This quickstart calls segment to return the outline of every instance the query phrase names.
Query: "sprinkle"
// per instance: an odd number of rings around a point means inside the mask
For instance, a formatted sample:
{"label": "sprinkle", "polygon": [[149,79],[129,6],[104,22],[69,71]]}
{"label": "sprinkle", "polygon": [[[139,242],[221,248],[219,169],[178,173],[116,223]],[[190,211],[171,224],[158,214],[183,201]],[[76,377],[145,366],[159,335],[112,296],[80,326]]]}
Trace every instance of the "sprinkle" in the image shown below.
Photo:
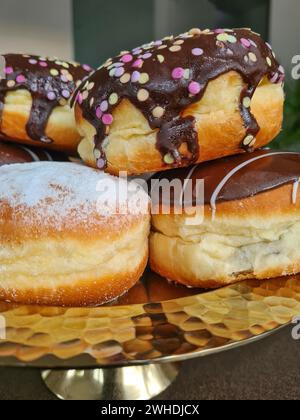
{"label": "sprinkle", "polygon": [[[67,76],[69,73],[69,71],[65,69],[61,69],[61,74]],[[88,85],[88,82],[87,83]]]}
{"label": "sprinkle", "polygon": [[189,85],[189,90],[190,94],[195,95],[199,94],[199,93],[201,90],[201,85],[197,82],[191,82]]}
{"label": "sprinkle", "polygon": [[249,59],[253,62],[257,62],[257,57],[254,53],[250,52],[249,55]]}
{"label": "sprinkle", "polygon": [[70,73],[66,76],[68,81],[71,82],[75,79],[73,77]]}
{"label": "sprinkle", "polygon": [[10,80],[7,82],[7,86],[10,88],[14,87],[16,84],[14,80]]}
{"label": "sprinkle", "polygon": [[177,52],[181,51],[182,47],[180,46],[176,46],[176,45],[171,47],[168,49],[172,52]]}
{"label": "sprinkle", "polygon": [[142,84],[146,84],[149,80],[149,75],[146,73],[142,73],[140,77],[139,83]]}
{"label": "sprinkle", "polygon": [[120,62],[115,62],[117,63],[113,63],[112,66],[113,67],[117,68],[122,67],[124,67],[124,63]]}
{"label": "sprinkle", "polygon": [[63,62],[62,65],[64,68],[68,69],[70,67],[68,63],[67,62]]}
{"label": "sprinkle", "polygon": [[217,38],[218,41],[225,42],[228,40],[228,34],[224,33],[222,33],[218,35]]}
{"label": "sprinkle", "polygon": [[95,85],[95,83],[94,82],[90,82],[87,87],[88,92],[89,91],[93,89]]}
{"label": "sprinkle", "polygon": [[165,60],[164,56],[160,55],[158,55],[157,58],[160,63],[163,63]]}
{"label": "sprinkle", "polygon": [[124,68],[122,67],[115,69],[115,71],[114,75],[117,77],[121,77],[125,72]]}
{"label": "sprinkle", "polygon": [[268,56],[266,60],[269,67],[272,67],[272,62],[270,58]]}
{"label": "sprinkle", "polygon": [[144,102],[148,100],[149,96],[150,96],[148,91],[145,89],[140,89],[138,93],[137,97],[140,102]]}
{"label": "sprinkle", "polygon": [[68,79],[66,75],[61,75],[61,77],[60,77],[62,81],[62,82],[67,83],[68,81]]}
{"label": "sprinkle", "polygon": [[48,68],[48,64],[44,61],[40,61],[39,63],[40,67],[46,68],[47,66]]}
{"label": "sprinkle", "polygon": [[13,73],[14,71],[12,67],[6,67],[4,70],[5,74],[7,74],[8,75]]}
{"label": "sprinkle", "polygon": [[251,104],[251,98],[249,97],[245,97],[243,100],[243,106],[246,108],[250,108]]}
{"label": "sprinkle", "polygon": [[213,31],[217,34],[221,34],[225,33],[224,29],[216,29]]}
{"label": "sprinkle", "polygon": [[151,53],[147,53],[143,55],[142,58],[144,59],[148,59],[152,57],[152,54]]}
{"label": "sprinkle", "polygon": [[26,79],[24,75],[18,75],[16,79],[17,83],[21,84],[26,82]]}
{"label": "sprinkle", "polygon": [[189,32],[189,34],[194,36],[202,34],[201,33],[201,29],[197,28],[192,28]]}
{"label": "sprinkle", "polygon": [[117,93],[112,93],[109,98],[109,103],[110,105],[114,105],[117,104],[117,103],[119,99],[119,98]]}
{"label": "sprinkle", "polygon": [[138,48],[134,50],[133,51],[133,55],[138,55],[142,53],[144,51],[142,49]]}
{"label": "sprinkle", "polygon": [[144,63],[142,59],[137,59],[133,64],[132,66],[135,68],[141,68],[143,66],[143,62]]}
{"label": "sprinkle", "polygon": [[154,42],[154,45],[157,46],[161,46],[162,45],[162,41],[160,40],[158,40]]}
{"label": "sprinkle", "polygon": [[203,55],[204,52],[203,49],[199,48],[195,48],[192,50],[192,54],[195,56],[199,56]]}
{"label": "sprinkle", "polygon": [[30,64],[35,65],[39,62],[35,59],[30,59],[29,62]]}
{"label": "sprinkle", "polygon": [[89,94],[89,93],[86,89],[82,94],[83,101],[84,100],[86,100],[88,98]]}
{"label": "sprinkle", "polygon": [[162,50],[167,48],[167,45],[160,45],[162,46],[158,47],[158,50]]}
{"label": "sprinkle", "polygon": [[103,124],[107,125],[111,125],[113,122],[113,116],[110,114],[104,114],[102,118],[102,120]]}
{"label": "sprinkle", "polygon": [[133,60],[133,56],[131,54],[128,54],[124,55],[121,59],[122,62],[124,63],[128,63],[132,61]]}
{"label": "sprinkle", "polygon": [[283,66],[281,64],[279,67],[279,71],[285,75],[285,70]]}
{"label": "sprinkle", "polygon": [[248,135],[243,141],[243,143],[245,146],[249,146],[255,139],[256,138],[252,135]]}
{"label": "sprinkle", "polygon": [[173,43],[176,45],[180,45],[184,44],[184,40],[177,40]]}
{"label": "sprinkle", "polygon": [[141,74],[139,71],[134,71],[132,74],[131,79],[132,83],[136,83],[140,80]]}
{"label": "sprinkle", "polygon": [[182,79],[184,75],[184,69],[180,67],[176,68],[172,71],[172,78],[176,80],[178,79]]}
{"label": "sprinkle", "polygon": [[96,159],[97,160],[101,158],[101,154],[100,150],[96,149],[94,151],[94,156]]}
{"label": "sprinkle", "polygon": [[121,80],[120,78],[121,83],[125,84],[129,82],[131,78],[131,77],[130,73],[125,73],[121,78]]}
{"label": "sprinkle", "polygon": [[90,72],[92,69],[89,65],[85,64],[82,66],[85,71]]}
{"label": "sprinkle", "polygon": [[97,107],[96,112],[96,117],[99,119],[101,119],[103,115],[103,112],[102,112],[100,107],[101,106]]}
{"label": "sprinkle", "polygon": [[170,153],[169,153],[165,155],[164,158],[164,162],[169,165],[174,164],[175,161],[173,157]]}
{"label": "sprinkle", "polygon": [[62,96],[67,99],[70,98],[71,94],[68,90],[64,89],[62,92]]}
{"label": "sprinkle", "polygon": [[90,99],[90,107],[93,107],[95,100],[93,97]]}
{"label": "sprinkle", "polygon": [[110,70],[109,75],[110,77],[114,77],[117,69],[115,68],[114,68]]}
{"label": "sprinkle", "polygon": [[100,108],[102,112],[106,112],[107,111],[109,106],[108,101],[104,101],[100,104]]}
{"label": "sprinkle", "polygon": [[184,77],[187,81],[190,77],[190,69],[185,69],[184,72]]}
{"label": "sprinkle", "polygon": [[227,40],[231,43],[236,43],[237,42],[237,38],[235,36],[231,35],[227,35]]}
{"label": "sprinkle", "polygon": [[50,72],[51,75],[55,77],[59,75],[59,73],[57,69],[51,69]]}
{"label": "sprinkle", "polygon": [[279,77],[278,73],[274,73],[274,74],[270,80],[270,82],[274,84],[275,83],[276,83]]}
{"label": "sprinkle", "polygon": [[56,99],[56,94],[53,92],[48,92],[47,97],[50,101],[52,101]]}
{"label": "sprinkle", "polygon": [[66,106],[68,103],[66,99],[62,98],[59,100],[60,107],[61,106]]}
{"label": "sprinkle", "polygon": [[165,109],[159,106],[153,109],[152,113],[154,117],[159,119],[160,118],[165,114]]}
{"label": "sprinkle", "polygon": [[249,58],[247,54],[244,58],[244,60],[247,64],[249,62]]}
{"label": "sprinkle", "polygon": [[246,48],[250,48],[251,46],[251,42],[249,40],[245,38],[241,38],[240,41],[242,45]]}
{"label": "sprinkle", "polygon": [[105,168],[106,164],[105,160],[101,158],[99,160],[98,158],[96,162],[97,164],[97,168],[101,170]]}
{"label": "sprinkle", "polygon": [[83,100],[82,94],[79,92],[78,93],[76,99],[79,104],[82,104]]}

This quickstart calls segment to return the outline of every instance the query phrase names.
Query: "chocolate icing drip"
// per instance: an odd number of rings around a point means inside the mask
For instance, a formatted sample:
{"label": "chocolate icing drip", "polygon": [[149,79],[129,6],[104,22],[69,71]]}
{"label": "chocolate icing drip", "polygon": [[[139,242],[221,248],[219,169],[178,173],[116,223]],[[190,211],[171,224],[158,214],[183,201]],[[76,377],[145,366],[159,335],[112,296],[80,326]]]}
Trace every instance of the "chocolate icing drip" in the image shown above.
{"label": "chocolate icing drip", "polygon": [[[182,117],[183,111],[189,106],[201,100],[210,81],[230,71],[235,71],[240,74],[246,85],[240,96],[240,109],[247,134],[240,145],[247,150],[252,150],[259,127],[250,110],[251,99],[259,84],[265,76],[273,83],[281,83],[284,79],[284,70],[278,63],[270,46],[263,41],[260,36],[247,29],[226,30],[207,31],[193,30],[176,38],[171,37],[122,53],[117,57],[109,60],[93,74],[89,78],[79,89],[74,99],[82,109],[83,115],[96,129],[95,144],[95,156],[99,168],[103,169],[106,165],[104,141],[109,132],[113,119],[113,111],[122,100],[127,99],[142,112],[152,129],[158,129],[157,146],[166,164],[172,164],[176,167],[194,162],[199,158],[198,136],[195,130],[195,121],[193,117]],[[189,159],[182,159],[181,148],[185,143],[189,152]]]}
{"label": "chocolate icing drip", "polygon": [[54,108],[58,106],[65,106],[74,92],[79,85],[90,73],[92,69],[88,66],[82,66],[76,63],[69,63],[53,59],[46,59],[41,57],[16,54],[4,55],[5,63],[5,78],[0,81],[0,104],[1,120],[6,94],[10,92],[24,89],[30,92],[32,99],[32,107],[29,119],[26,128],[27,133],[30,139],[46,143],[51,143],[54,141],[46,136],[46,129],[49,118]]}
{"label": "chocolate icing drip", "polygon": [[[193,191],[193,206],[197,205],[199,198],[196,194],[196,180],[204,180],[204,200],[205,204],[212,204],[215,195],[215,203],[245,199],[256,195],[285,185],[294,183],[299,181],[300,177],[300,153],[280,152],[265,150],[259,150],[250,154],[243,154],[197,165],[192,168],[186,168],[169,171],[165,173],[160,173],[154,176],[152,181],[152,185],[157,187],[155,180],[166,179],[170,181],[175,179],[179,179],[184,187],[187,179],[191,179]],[[172,194],[171,205],[181,204]],[[163,197],[160,196],[160,202],[166,204]],[[191,202],[185,202],[185,205],[191,205]],[[229,175],[232,174],[225,183],[224,182]],[[154,197],[159,197],[155,193]],[[219,191],[217,187],[221,187]]]}

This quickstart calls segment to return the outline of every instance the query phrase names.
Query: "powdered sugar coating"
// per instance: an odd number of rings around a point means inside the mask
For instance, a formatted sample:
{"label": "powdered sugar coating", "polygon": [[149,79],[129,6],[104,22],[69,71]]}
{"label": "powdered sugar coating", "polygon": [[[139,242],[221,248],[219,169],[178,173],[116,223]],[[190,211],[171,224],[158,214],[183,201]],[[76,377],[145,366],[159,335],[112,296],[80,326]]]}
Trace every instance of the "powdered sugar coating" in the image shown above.
{"label": "powdered sugar coating", "polygon": [[121,221],[122,216],[126,218],[140,214],[148,207],[149,199],[146,193],[137,187],[136,183],[129,182],[125,179],[114,177],[79,164],[52,162],[9,165],[1,167],[0,172],[0,224],[3,223],[1,214],[5,205],[12,209],[11,218],[17,220],[19,224],[33,224],[50,227],[56,231],[64,229],[67,223],[69,228],[77,226],[88,228],[98,223],[100,225],[107,220],[111,223]]}

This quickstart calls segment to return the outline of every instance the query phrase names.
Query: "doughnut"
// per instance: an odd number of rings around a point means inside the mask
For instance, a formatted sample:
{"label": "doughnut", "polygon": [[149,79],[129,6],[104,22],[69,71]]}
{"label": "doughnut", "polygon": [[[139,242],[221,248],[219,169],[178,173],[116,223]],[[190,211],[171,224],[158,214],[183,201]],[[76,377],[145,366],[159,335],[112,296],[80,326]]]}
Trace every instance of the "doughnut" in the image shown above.
{"label": "doughnut", "polygon": [[125,171],[132,175],[166,170],[252,151],[268,144],[280,131],[282,125],[284,97],[283,87],[284,69],[279,65],[269,44],[265,43],[258,34],[246,29],[203,31],[195,29],[176,37],[168,37],[121,54],[117,57],[109,59],[80,86],[73,98],[77,124],[82,137],[79,147],[79,154],[88,165],[115,174]]}
{"label": "doughnut", "polygon": [[[190,287],[215,288],[246,279],[267,279],[300,273],[300,197],[298,193],[300,177],[300,154],[289,152],[280,152],[261,150],[249,155],[243,154],[197,165],[190,168],[176,169],[154,176],[152,186],[153,204],[152,231],[150,241],[150,263],[152,270],[169,279]],[[182,187],[177,193],[170,194],[170,200],[162,193],[153,193],[160,190],[159,183],[163,180],[173,181],[176,179]],[[204,180],[204,198],[201,193],[202,189],[197,187],[197,180]]]}
{"label": "doughnut", "polygon": [[14,141],[39,147],[46,147],[53,150],[62,151],[72,154],[76,153],[77,148],[80,138],[76,125],[74,114],[70,106],[70,98],[82,80],[88,76],[92,69],[86,65],[82,66],[76,63],[63,62],[55,58],[51,59],[30,55],[8,54],[3,56],[4,66],[4,76],[0,81],[0,129],[1,137],[8,141]]}
{"label": "doughnut", "polygon": [[9,164],[37,162],[42,161],[66,161],[68,160],[67,156],[62,153],[35,148],[18,144],[13,144],[5,143],[0,141],[0,166]]}
{"label": "doughnut", "polygon": [[1,166],[0,174],[0,300],[14,303],[78,307],[98,305],[109,302],[125,293],[138,282],[146,266],[148,259],[148,240],[150,228],[149,197],[144,191],[136,188],[137,184],[113,177],[85,166],[66,162],[39,162]]}

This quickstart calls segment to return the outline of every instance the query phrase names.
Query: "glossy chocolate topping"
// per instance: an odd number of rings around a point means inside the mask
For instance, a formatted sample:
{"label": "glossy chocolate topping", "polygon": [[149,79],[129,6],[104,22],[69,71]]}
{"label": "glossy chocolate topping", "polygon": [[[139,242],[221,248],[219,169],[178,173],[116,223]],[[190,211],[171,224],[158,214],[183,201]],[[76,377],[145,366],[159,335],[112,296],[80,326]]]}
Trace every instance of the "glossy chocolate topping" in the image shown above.
{"label": "glossy chocolate topping", "polygon": [[54,108],[58,106],[65,106],[68,102],[76,89],[81,83],[90,73],[92,69],[88,66],[82,66],[76,63],[69,63],[60,61],[56,59],[46,59],[41,57],[16,54],[9,54],[3,56],[5,60],[5,69],[4,67],[5,78],[0,81],[0,110],[2,114],[5,101],[5,97],[8,92],[24,89],[30,91],[32,98],[32,107],[29,120],[26,127],[27,133],[30,139],[47,143],[52,143],[52,140],[47,137],[45,132],[49,118]]}
{"label": "glossy chocolate topping", "polygon": [[51,152],[45,151],[41,149],[24,146],[17,144],[9,144],[0,142],[0,167],[4,165],[11,164],[28,163],[32,162],[45,161],[66,161],[68,160],[67,156],[62,153],[56,152]]}
{"label": "glossy chocolate topping", "polygon": [[[250,111],[251,98],[262,79],[266,76],[273,83],[281,83],[284,79],[284,69],[278,63],[270,46],[263,41],[260,36],[247,29],[209,31],[193,30],[177,37],[170,37],[135,49],[130,52],[124,52],[116,58],[110,59],[87,80],[79,89],[74,100],[79,104],[84,116],[96,129],[95,146],[95,156],[98,168],[102,169],[106,166],[105,147],[105,139],[113,122],[113,110],[123,99],[127,99],[141,111],[148,121],[152,129],[158,129],[157,146],[165,163],[177,167],[186,165],[196,161],[199,156],[198,135],[195,129],[195,119],[191,117],[181,117],[182,111],[202,98],[210,81],[230,71],[235,71],[240,74],[246,85],[240,96],[240,109],[246,130],[246,135],[242,142],[242,147],[252,152],[259,126]],[[185,159],[180,153],[180,147],[184,144],[188,145],[189,157]]]}
{"label": "glossy chocolate topping", "polygon": [[[200,197],[197,196],[196,180],[204,180],[204,200],[205,204],[210,204],[213,210],[215,210],[216,204],[221,202],[239,200],[251,197],[256,195],[288,184],[294,184],[293,201],[296,201],[300,177],[300,154],[291,152],[280,152],[265,150],[259,150],[250,154],[243,154],[196,165],[190,168],[184,168],[157,174],[152,178],[152,191],[159,189],[156,180],[166,179],[170,181],[175,179],[179,179],[183,187],[182,192],[186,189],[186,184],[187,180],[191,180],[192,184],[193,198],[193,207],[201,202]],[[178,195],[176,200],[173,193],[171,200],[172,205],[178,204]],[[160,202],[166,204],[165,197],[160,196]],[[190,202],[185,202],[189,206]],[[159,197],[156,193],[154,196]],[[190,198],[185,198],[190,201]]]}

